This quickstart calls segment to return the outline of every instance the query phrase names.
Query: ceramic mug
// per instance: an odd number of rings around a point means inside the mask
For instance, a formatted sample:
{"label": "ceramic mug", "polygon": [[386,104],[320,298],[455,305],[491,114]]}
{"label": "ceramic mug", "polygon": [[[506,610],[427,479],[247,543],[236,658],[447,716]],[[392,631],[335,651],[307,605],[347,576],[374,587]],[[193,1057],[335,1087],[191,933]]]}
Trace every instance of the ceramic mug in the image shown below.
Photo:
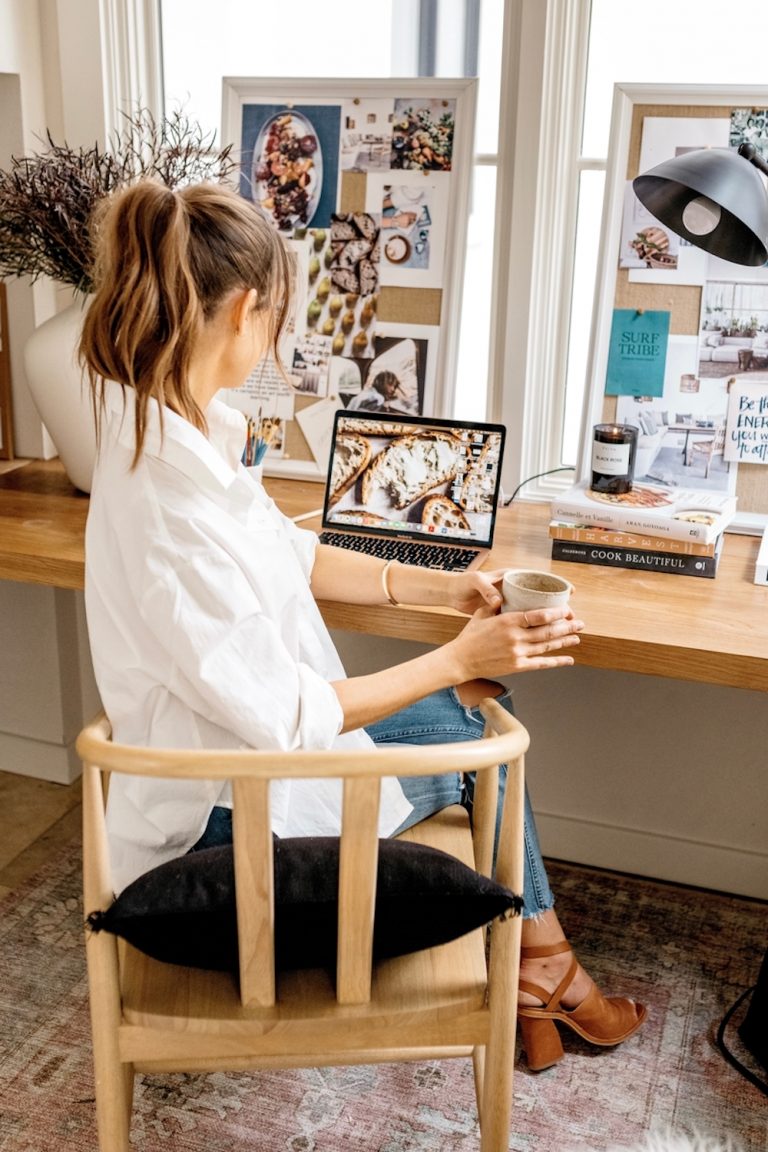
{"label": "ceramic mug", "polygon": [[540,608],[559,606],[568,602],[573,586],[570,582],[549,572],[532,570],[508,570],[504,575],[502,582],[502,595],[504,601],[501,612],[513,611],[522,612]]}

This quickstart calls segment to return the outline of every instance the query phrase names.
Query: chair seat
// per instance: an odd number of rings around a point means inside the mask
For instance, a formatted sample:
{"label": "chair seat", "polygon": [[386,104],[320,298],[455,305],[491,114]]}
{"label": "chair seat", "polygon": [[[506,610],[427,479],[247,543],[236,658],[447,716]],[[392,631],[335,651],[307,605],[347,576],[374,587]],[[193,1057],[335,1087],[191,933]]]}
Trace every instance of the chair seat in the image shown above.
{"label": "chair seat", "polygon": [[[183,967],[156,961],[121,941],[123,1001],[120,1042],[121,1056],[143,1070],[171,1070],[177,1063],[186,1070],[231,1067],[242,1053],[242,1068],[269,1066],[273,1059],[285,1068],[287,1055],[295,1065],[320,1063],[329,1037],[333,1035],[334,1063],[339,1063],[339,1050],[348,1051],[350,1064],[363,1062],[392,1047],[390,1020],[407,1012],[426,1052],[455,1047],[457,1055],[487,1040],[487,1016],[484,1012],[487,984],[485,933],[480,928],[457,940],[424,951],[379,962],[374,969],[371,1001],[360,1005],[338,1005],[332,973],[321,969],[280,972],[277,1005],[267,1008],[243,1008],[236,979],[231,974]],[[438,847],[474,867],[472,842],[467,812],[454,805],[407,831],[402,838]]]}

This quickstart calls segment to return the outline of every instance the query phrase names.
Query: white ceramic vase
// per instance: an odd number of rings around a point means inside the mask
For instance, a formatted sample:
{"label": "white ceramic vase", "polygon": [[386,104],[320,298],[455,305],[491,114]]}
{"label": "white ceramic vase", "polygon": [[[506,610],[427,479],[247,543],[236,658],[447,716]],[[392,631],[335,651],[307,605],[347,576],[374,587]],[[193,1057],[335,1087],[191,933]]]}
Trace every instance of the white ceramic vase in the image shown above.
{"label": "white ceramic vase", "polygon": [[81,491],[90,492],[96,453],[96,440],[90,394],[86,380],[77,362],[77,349],[87,298],[82,297],[40,325],[32,334],[25,345],[24,356],[27,380],[34,402],[56,448],[69,479]]}

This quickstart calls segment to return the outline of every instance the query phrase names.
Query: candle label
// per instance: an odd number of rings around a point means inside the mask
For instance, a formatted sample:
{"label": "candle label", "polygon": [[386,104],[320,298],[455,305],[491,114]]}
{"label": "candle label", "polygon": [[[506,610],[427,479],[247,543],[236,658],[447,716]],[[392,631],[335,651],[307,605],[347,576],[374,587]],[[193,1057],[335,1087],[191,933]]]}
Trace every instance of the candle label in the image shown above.
{"label": "candle label", "polygon": [[592,471],[614,476],[628,474],[630,463],[631,444],[608,443],[596,441],[593,443],[592,462]]}

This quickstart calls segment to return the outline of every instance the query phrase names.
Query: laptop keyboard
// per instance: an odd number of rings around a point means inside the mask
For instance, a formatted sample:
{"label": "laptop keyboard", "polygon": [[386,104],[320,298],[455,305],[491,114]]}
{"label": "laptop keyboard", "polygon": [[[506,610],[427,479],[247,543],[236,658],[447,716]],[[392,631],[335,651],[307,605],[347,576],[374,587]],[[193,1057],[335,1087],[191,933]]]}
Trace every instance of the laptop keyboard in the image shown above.
{"label": "laptop keyboard", "polygon": [[372,536],[359,536],[331,531],[323,531],[319,537],[321,543],[342,547],[389,560],[393,559],[405,564],[412,564],[427,568],[456,571],[466,569],[477,555],[477,549],[462,548],[427,544],[420,541],[396,540],[385,539]]}

